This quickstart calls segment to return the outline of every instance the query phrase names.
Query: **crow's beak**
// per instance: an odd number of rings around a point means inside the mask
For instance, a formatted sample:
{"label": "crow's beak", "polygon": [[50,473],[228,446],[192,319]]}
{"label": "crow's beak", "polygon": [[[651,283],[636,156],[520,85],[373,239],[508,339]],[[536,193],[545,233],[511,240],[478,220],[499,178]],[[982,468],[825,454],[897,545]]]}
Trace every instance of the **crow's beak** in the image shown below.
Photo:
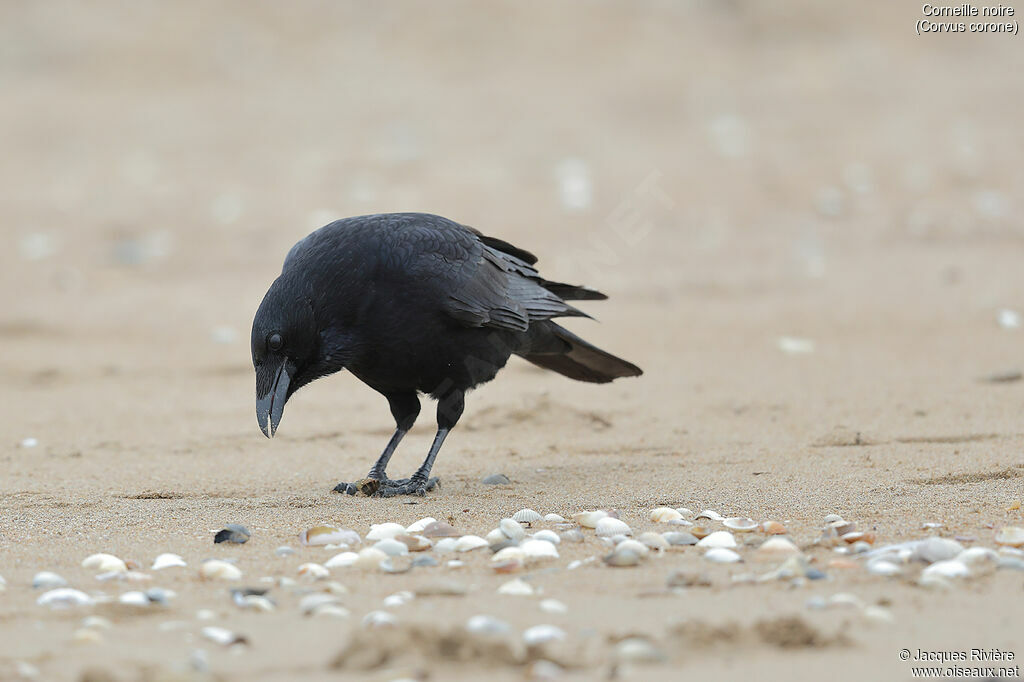
{"label": "crow's beak", "polygon": [[283,414],[283,410],[289,394],[288,389],[295,370],[293,363],[286,359],[278,367],[270,390],[263,396],[257,396],[256,407],[257,420],[264,435],[268,438],[272,438],[275,434]]}

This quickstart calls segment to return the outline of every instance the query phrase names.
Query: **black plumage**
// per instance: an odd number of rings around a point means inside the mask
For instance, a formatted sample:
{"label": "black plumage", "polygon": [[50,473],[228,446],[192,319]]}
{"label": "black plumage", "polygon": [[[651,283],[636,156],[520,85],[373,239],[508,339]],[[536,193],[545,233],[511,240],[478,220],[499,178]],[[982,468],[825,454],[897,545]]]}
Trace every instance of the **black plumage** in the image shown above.
{"label": "black plumage", "polygon": [[[605,299],[604,295],[588,288],[544,280],[534,266],[537,260],[531,253],[439,216],[414,213],[363,216],[336,221],[310,234],[289,250],[281,275],[272,283],[255,316],[250,342],[256,375],[257,418],[265,435],[274,436],[288,399],[300,386],[345,368],[388,399],[397,429],[367,478],[358,484],[339,484],[335,490],[382,495],[421,494],[435,486],[437,479],[429,476],[438,449],[463,412],[465,391],[494,378],[512,354],[576,380],[600,383],[643,373],[639,368],[596,347],[552,321],[556,317],[587,316],[566,301]],[[384,473],[390,456],[419,414],[419,392],[436,398],[438,433],[423,465],[409,479],[391,480]]]}

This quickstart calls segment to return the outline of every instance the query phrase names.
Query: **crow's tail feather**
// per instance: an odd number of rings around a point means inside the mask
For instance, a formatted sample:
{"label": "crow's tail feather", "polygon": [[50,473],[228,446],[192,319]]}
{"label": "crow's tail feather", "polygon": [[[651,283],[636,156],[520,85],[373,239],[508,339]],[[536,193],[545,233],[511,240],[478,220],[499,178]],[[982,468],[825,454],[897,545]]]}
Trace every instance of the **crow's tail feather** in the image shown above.
{"label": "crow's tail feather", "polygon": [[532,325],[528,333],[528,343],[518,354],[529,362],[576,380],[595,383],[606,383],[621,377],[640,376],[643,372],[639,367],[598,348],[554,322],[546,321],[539,324]]}

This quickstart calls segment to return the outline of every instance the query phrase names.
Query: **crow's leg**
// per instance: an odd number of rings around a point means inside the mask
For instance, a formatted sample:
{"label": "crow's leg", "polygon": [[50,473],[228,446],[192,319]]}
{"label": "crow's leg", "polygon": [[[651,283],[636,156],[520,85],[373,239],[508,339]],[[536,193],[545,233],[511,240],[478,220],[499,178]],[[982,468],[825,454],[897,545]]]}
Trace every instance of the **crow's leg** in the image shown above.
{"label": "crow's leg", "polygon": [[380,496],[387,497],[398,495],[422,495],[438,485],[439,479],[429,475],[438,453],[447,435],[459,420],[464,408],[464,392],[460,390],[453,390],[441,398],[438,402],[437,417],[438,429],[425,461],[410,478],[383,482],[376,494]]}
{"label": "crow's leg", "polygon": [[[400,442],[413,425],[420,411],[420,402],[415,392],[386,394],[394,418],[396,422],[396,429],[384,450],[369,472],[368,477],[363,481],[376,481],[382,484],[389,482],[386,473],[386,468],[390,459]],[[332,492],[355,494],[359,489],[359,483],[347,483],[341,482],[334,488]]]}

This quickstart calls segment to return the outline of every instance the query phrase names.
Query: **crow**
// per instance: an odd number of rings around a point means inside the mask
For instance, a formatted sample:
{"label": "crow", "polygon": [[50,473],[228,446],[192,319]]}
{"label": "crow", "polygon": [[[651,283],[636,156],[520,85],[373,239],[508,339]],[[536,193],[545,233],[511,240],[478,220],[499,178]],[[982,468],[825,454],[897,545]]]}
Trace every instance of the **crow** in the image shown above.
{"label": "crow", "polygon": [[[269,439],[276,433],[287,401],[301,386],[345,368],[388,400],[396,425],[394,434],[364,480],[338,484],[333,491],[388,497],[403,494],[422,495],[438,485],[430,473],[442,444],[463,413],[465,392],[494,378],[512,354],[576,380],[597,383],[643,374],[638,366],[603,351],[551,320],[558,316],[588,316],[565,301],[606,299],[605,295],[592,289],[545,280],[536,270],[534,254],[440,216],[421,213],[392,213],[347,218],[325,225],[295,244],[286,256],[281,275],[272,283],[254,317],[250,346],[256,377],[256,410],[259,427]],[[428,394],[438,402],[436,436],[422,465],[408,479],[388,479],[385,468],[398,445],[413,425],[420,411],[419,393]]]}

